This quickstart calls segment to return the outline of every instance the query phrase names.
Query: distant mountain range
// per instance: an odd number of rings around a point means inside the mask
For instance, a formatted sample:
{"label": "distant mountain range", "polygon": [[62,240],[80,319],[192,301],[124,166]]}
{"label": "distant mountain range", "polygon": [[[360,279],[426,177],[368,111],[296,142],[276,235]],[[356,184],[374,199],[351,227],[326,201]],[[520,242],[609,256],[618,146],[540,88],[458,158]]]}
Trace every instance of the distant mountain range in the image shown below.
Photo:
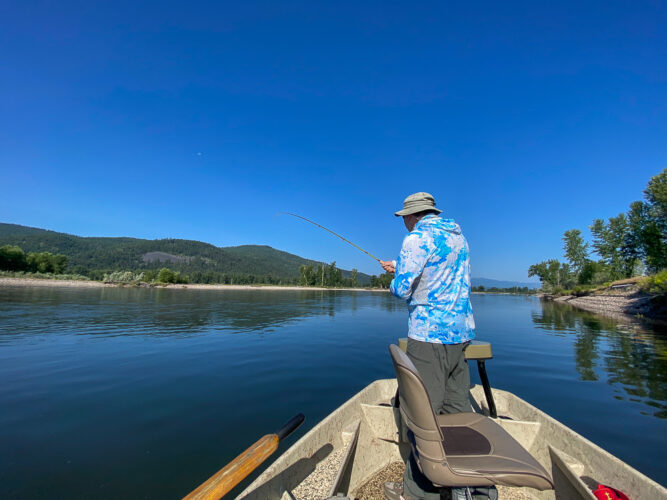
{"label": "distant mountain range", "polygon": [[[124,237],[83,237],[41,229],[12,224],[0,223],[0,245],[17,245],[26,252],[47,252],[66,255],[68,259],[68,272],[96,276],[103,272],[122,270],[138,271],[166,267],[186,274],[197,273],[212,273],[234,275],[252,275],[262,278],[270,275],[273,279],[287,278],[292,280],[298,278],[300,265],[316,266],[323,263],[297,256],[268,246],[252,245],[221,247],[193,240],[171,239],[150,240]],[[358,273],[359,284],[370,283],[370,275]],[[350,275],[350,271],[342,269],[344,278]]]}
{"label": "distant mountain range", "polygon": [[[196,273],[241,274],[261,277],[270,276],[274,279],[284,278],[290,280],[298,278],[300,265],[318,266],[322,263],[262,245],[247,245],[228,247],[219,247],[203,242],[179,239],[166,239],[152,240],[123,237],[83,237],[15,224],[0,223],[0,245],[17,245],[27,252],[47,252],[66,255],[68,259],[68,272],[97,276],[104,272],[123,270],[159,269],[165,267],[188,274]],[[472,278],[472,286],[496,287],[500,288],[519,287],[539,288],[539,284],[495,280],[484,278]],[[371,276],[358,272],[359,284],[368,284]],[[349,276],[350,270],[343,270],[343,276]]]}

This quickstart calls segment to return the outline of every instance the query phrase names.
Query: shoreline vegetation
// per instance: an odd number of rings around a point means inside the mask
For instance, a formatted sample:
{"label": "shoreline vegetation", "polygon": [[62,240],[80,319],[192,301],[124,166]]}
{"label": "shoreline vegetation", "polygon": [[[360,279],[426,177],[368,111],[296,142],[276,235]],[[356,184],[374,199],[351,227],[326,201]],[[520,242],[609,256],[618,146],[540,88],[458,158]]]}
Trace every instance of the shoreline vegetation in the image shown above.
{"label": "shoreline vegetation", "polygon": [[622,315],[655,320],[662,322],[667,320],[667,167],[662,172],[652,177],[643,193],[645,200],[632,202],[626,213],[621,213],[616,217],[610,217],[606,223],[603,219],[595,219],[589,227],[593,239],[589,242],[585,241],[579,228],[565,231],[562,238],[565,263],[553,258],[528,267],[528,277],[537,276],[542,284],[541,290],[545,299],[568,303],[581,309],[608,315]]}
{"label": "shoreline vegetation", "polygon": [[338,288],[294,285],[248,284],[212,284],[190,283],[148,283],[142,282],[132,283],[96,281],[88,279],[63,279],[56,277],[35,277],[25,276],[21,277],[5,276],[0,276],[0,286],[72,287],[87,288],[97,288],[101,287],[114,288],[149,288],[219,290],[285,290],[340,291],[359,291],[388,292],[387,288],[376,288],[364,287],[348,288],[342,287]]}
{"label": "shoreline vegetation", "polygon": [[[68,277],[68,275],[32,275],[12,276],[5,272],[0,275],[0,286],[74,287],[85,288],[112,287],[121,288],[154,288],[216,290],[285,290],[340,291],[356,291],[389,292],[388,287],[329,287],[294,285],[248,284],[212,284],[190,283],[163,283],[95,281],[85,277]],[[473,287],[472,294],[536,295],[537,291],[533,289],[526,291],[522,288],[515,287],[506,289],[496,288]]]}

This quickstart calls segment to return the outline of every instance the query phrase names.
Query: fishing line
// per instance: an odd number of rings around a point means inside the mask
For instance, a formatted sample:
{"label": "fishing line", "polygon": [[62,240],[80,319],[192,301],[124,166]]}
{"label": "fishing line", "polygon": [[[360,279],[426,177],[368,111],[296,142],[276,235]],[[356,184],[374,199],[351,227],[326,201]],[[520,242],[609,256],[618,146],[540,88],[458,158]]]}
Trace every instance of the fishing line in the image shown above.
{"label": "fishing line", "polygon": [[382,262],[378,258],[344,237],[325,227],[311,220],[299,215],[293,213],[285,212],[280,212],[276,215],[282,214],[286,214],[294,217],[299,218],[327,231],[341,239],[369,256],[379,262]]}

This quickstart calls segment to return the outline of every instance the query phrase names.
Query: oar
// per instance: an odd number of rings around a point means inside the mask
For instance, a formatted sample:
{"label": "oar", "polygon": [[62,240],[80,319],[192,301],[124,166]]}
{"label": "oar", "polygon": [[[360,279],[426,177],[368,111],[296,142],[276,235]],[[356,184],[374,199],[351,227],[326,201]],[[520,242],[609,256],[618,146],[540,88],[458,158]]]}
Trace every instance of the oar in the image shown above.
{"label": "oar", "polygon": [[221,498],[231,490],[276,450],[280,441],[289,435],[301,425],[305,418],[303,414],[299,413],[291,419],[278,431],[274,434],[265,435],[231,462],[186,496],[183,500],[217,500]]}

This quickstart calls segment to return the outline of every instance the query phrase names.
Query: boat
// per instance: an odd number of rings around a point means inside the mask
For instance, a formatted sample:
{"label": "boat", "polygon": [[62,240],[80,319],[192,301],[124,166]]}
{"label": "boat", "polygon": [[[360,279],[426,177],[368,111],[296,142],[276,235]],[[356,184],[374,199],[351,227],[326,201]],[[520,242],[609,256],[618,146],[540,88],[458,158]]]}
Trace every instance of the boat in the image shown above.
{"label": "boat", "polygon": [[[397,403],[397,379],[375,380],[317,424],[279,457],[237,496],[237,500],[319,500],[337,496],[352,499],[382,498],[382,484],[387,480],[401,480],[402,468],[410,448]],[[477,361],[482,383],[471,388],[470,396],[474,411],[491,417],[530,453],[552,477],[554,489],[541,491],[525,487],[498,486],[500,499],[596,499],[592,492],[600,483],[624,492],[631,499],[667,499],[667,489],[553,418],[510,392],[490,387],[483,362],[492,357],[490,344],[476,341],[466,352],[466,358]]]}

